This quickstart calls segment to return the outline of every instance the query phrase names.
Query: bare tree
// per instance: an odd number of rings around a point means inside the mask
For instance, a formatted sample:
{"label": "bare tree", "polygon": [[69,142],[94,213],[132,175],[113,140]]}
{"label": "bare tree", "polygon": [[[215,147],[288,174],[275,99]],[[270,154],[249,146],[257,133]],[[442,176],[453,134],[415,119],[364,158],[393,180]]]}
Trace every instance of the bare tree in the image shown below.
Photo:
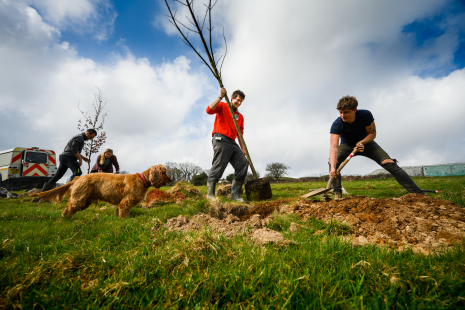
{"label": "bare tree", "polygon": [[172,181],[171,181],[170,185],[172,185],[176,183],[181,180],[181,172],[178,168],[178,167],[177,163],[173,162],[168,162],[164,165],[167,169],[167,173],[169,177],[170,177]]}
{"label": "bare tree", "polygon": [[91,155],[99,152],[100,147],[105,143],[107,138],[106,133],[103,129],[105,118],[107,116],[107,112],[104,112],[106,105],[108,102],[99,88],[97,88],[98,92],[97,94],[94,94],[94,101],[92,105],[94,110],[92,114],[90,114],[86,111],[81,110],[78,102],[78,108],[84,118],[83,124],[80,118],[78,122],[77,129],[83,132],[89,129],[95,129],[98,133],[96,137],[92,140],[85,142],[83,150],[84,150],[85,156],[89,158],[88,167],[87,173],[90,173],[91,165]]}
{"label": "bare tree", "polygon": [[[221,71],[222,67],[227,51],[226,37],[225,37],[223,28],[223,37],[225,45],[225,54],[215,58],[215,50],[213,49],[212,36],[213,29],[211,11],[216,4],[217,0],[212,4],[212,0],[208,0],[204,5],[206,9],[202,19],[197,16],[194,11],[194,0],[173,0],[188,9],[190,16],[186,17],[187,21],[183,23],[176,17],[177,11],[173,11],[168,3],[168,0],[164,0],[169,12],[167,16],[172,24],[177,29],[181,36],[181,40],[187,45],[194,50],[194,51],[200,59],[202,63],[206,65],[218,82],[220,87],[224,87],[223,85]],[[254,180],[258,179],[257,175],[241,132],[237,123],[235,120],[234,113],[228,96],[226,93],[225,98],[227,103],[237,131],[238,137],[241,143],[253,174]],[[189,33],[197,34],[200,38],[204,49],[199,51],[192,43],[189,39]],[[205,25],[208,32],[208,44],[204,35],[204,31]],[[217,67],[220,63],[219,71]]]}
{"label": "bare tree", "polygon": [[178,169],[181,171],[182,179],[183,180],[190,182],[193,176],[199,174],[203,172],[202,168],[192,163],[186,162],[182,163],[179,163],[178,165]]}
{"label": "bare tree", "polygon": [[167,169],[167,173],[172,180],[171,184],[175,184],[179,181],[186,181],[190,182],[195,175],[199,175],[203,172],[202,168],[192,163],[188,162],[179,163],[173,162],[168,162],[164,164]]}
{"label": "bare tree", "polygon": [[273,162],[268,164],[267,165],[265,169],[268,173],[267,172],[267,177],[270,177],[274,179],[278,182],[281,178],[288,174],[291,167],[286,165],[282,163],[277,163]]}

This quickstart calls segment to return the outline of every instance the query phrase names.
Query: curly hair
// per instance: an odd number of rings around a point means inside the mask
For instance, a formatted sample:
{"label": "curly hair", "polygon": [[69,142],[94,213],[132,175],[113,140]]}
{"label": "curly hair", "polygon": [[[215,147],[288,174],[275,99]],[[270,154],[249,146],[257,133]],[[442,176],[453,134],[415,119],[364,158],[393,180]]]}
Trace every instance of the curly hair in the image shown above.
{"label": "curly hair", "polygon": [[345,109],[355,110],[358,106],[358,102],[356,98],[352,96],[347,95],[347,96],[342,97],[339,101],[337,105],[337,110],[340,110],[338,111]]}
{"label": "curly hair", "polygon": [[108,149],[105,150],[100,156],[101,156],[100,159],[100,165],[103,165],[105,162],[106,156],[105,158],[105,153],[111,153],[113,156],[113,150],[108,148]]}

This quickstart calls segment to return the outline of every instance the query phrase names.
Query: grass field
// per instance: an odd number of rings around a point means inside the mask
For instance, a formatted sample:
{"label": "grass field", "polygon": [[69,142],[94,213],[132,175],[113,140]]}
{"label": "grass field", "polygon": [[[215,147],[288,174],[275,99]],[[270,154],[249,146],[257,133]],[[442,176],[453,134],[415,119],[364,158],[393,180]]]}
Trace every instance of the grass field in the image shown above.
{"label": "grass field", "polygon": [[[286,309],[322,308],[327,309],[390,309],[395,308],[424,309],[452,309],[465,308],[465,249],[463,245],[451,251],[424,256],[408,251],[399,252],[374,246],[354,247],[335,236],[314,235],[308,232],[324,228],[328,225],[313,219],[305,222],[293,216],[276,215],[268,227],[281,231],[285,237],[299,243],[293,246],[257,246],[244,237],[226,238],[208,231],[185,234],[160,230],[153,232],[152,228],[172,217],[207,212],[206,200],[193,201],[183,205],[171,204],[151,209],[133,208],[129,219],[117,219],[113,207],[101,210],[103,203],[78,213],[70,220],[62,220],[61,215],[65,203],[32,203],[29,198],[0,200],[0,308],[45,309],[118,308],[217,309],[221,308]],[[420,187],[443,191],[431,196],[452,201],[465,208],[465,177],[438,177],[434,178],[413,178]],[[389,198],[403,196],[402,188],[392,179],[344,182],[343,185],[349,193],[378,198]],[[325,183],[289,183],[272,185],[274,198],[297,198],[312,188],[325,187]],[[288,228],[292,220],[314,229],[290,232]]]}

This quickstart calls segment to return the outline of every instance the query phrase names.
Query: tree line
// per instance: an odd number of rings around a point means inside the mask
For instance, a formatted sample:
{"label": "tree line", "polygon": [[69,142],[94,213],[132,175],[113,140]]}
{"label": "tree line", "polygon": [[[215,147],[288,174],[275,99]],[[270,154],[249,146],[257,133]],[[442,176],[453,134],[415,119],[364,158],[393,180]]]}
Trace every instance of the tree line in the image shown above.
{"label": "tree line", "polygon": [[[173,181],[168,185],[173,185],[180,181],[184,181],[192,183],[194,185],[199,186],[206,185],[208,177],[209,170],[204,170],[199,166],[189,162],[183,162],[179,163],[173,162],[168,162],[164,165],[167,169],[167,173]],[[271,180],[279,182],[284,177],[289,174],[291,167],[282,163],[273,162],[266,165],[266,177],[270,178]],[[235,174],[230,174],[222,181],[228,183],[232,183]],[[253,179],[252,173],[248,172],[245,182],[247,183]],[[259,179],[261,175],[257,172]]]}

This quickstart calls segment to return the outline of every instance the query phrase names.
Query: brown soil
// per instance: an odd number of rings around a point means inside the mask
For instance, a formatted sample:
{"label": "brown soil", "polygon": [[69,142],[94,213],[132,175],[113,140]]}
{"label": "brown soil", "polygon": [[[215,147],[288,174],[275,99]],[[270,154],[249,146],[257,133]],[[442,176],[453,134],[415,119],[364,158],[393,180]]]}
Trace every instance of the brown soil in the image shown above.
{"label": "brown soil", "polygon": [[314,202],[310,200],[300,200],[289,207],[289,211],[299,214],[304,218],[313,217],[327,221],[334,219],[349,223],[353,228],[352,235],[346,239],[351,239],[353,243],[361,245],[369,243],[384,244],[397,249],[402,249],[406,246],[411,246],[414,251],[428,254],[430,249],[438,249],[452,246],[457,242],[463,242],[465,234],[465,209],[451,202],[417,194],[408,194],[399,198],[383,199],[367,198],[363,196],[350,196],[341,200],[328,202]]}
{"label": "brown soil", "polygon": [[27,192],[18,194],[19,199],[20,198],[24,197],[28,197],[33,194],[38,193],[42,192],[41,191],[41,189],[34,189],[32,190],[31,190]]}
{"label": "brown soil", "polygon": [[194,197],[201,196],[201,192],[191,184],[187,182],[183,182],[181,181],[176,183],[176,184],[166,192],[170,195],[174,195],[178,193],[179,193],[186,197]]}
{"label": "brown soil", "polygon": [[[218,188],[215,193],[216,196],[224,196],[229,197],[231,193],[231,189],[232,185],[230,184],[229,184],[222,186],[218,187]],[[241,186],[240,194],[243,194],[243,189]]]}
{"label": "brown soil", "polygon": [[250,208],[250,205],[246,203],[234,202],[222,202],[216,197],[215,197],[208,200],[209,211],[209,215],[219,219],[223,219],[230,215],[237,216],[235,217],[240,217],[244,215],[246,211]]}
{"label": "brown soil", "polygon": [[[199,214],[190,219],[181,215],[175,218],[169,219],[164,226],[169,231],[174,231],[187,232],[198,231],[201,229],[208,229],[215,233],[220,233],[227,237],[232,237],[236,235],[244,235],[249,237],[258,244],[266,244],[273,243],[283,245],[294,244],[294,242],[284,239],[281,233],[268,229],[265,227],[269,220],[270,219],[261,219],[260,215],[256,214],[246,221],[242,221],[236,216],[229,214],[225,219],[221,220],[205,214]],[[159,228],[155,226],[152,230],[156,231]]]}
{"label": "brown soil", "polygon": [[264,218],[270,215],[275,211],[279,211],[292,199],[277,199],[279,200],[271,201],[267,201],[254,204],[253,206],[246,211],[245,211],[244,215],[240,216],[242,221],[248,220],[252,216],[256,214],[258,214],[263,218]]}

